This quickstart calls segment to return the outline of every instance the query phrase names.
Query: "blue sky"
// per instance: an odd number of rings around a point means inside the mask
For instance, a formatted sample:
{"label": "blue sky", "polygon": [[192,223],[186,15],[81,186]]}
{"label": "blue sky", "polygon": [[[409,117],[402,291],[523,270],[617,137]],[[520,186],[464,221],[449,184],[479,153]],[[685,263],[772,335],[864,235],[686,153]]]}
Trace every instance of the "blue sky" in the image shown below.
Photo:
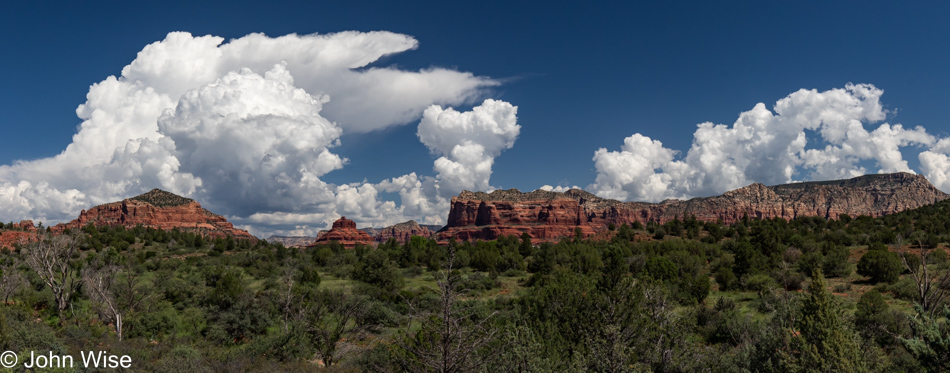
{"label": "blue sky", "polygon": [[[229,2],[95,3],[53,2],[8,4],[0,19],[0,69],[6,72],[0,95],[0,128],[0,200],[0,220],[41,219],[56,221],[74,217],[77,208],[158,187],[173,186],[256,233],[309,233],[344,213],[365,225],[382,225],[405,217],[434,223],[447,212],[445,199],[459,187],[534,188],[580,186],[607,197],[631,200],[654,200],[708,195],[753,182],[772,183],[904,169],[925,174],[946,191],[948,128],[944,118],[949,86],[950,30],[944,19],[950,6],[940,3],[897,4],[893,2],[787,3],[732,2],[699,5],[689,2],[591,4],[520,2],[407,3],[379,2],[283,2],[249,3]],[[61,181],[42,160],[64,152],[83,121],[75,112],[94,84],[120,74],[146,45],[164,40],[173,30],[222,37],[224,43],[257,32],[268,37],[346,32],[388,31],[417,41],[415,48],[379,58],[356,71],[378,68],[407,72],[437,68],[482,80],[478,89],[458,88],[456,96],[433,99],[441,108],[467,112],[491,98],[517,107],[517,130],[508,122],[503,136],[484,140],[491,172],[471,171],[477,180],[459,179],[433,169],[440,156],[467,166],[468,162],[450,155],[453,143],[420,142],[419,123],[426,105],[416,104],[403,122],[372,126],[376,130],[352,130],[338,96],[306,83],[290,61],[289,75],[311,95],[330,94],[321,113],[342,129],[338,136],[318,137],[341,162],[315,174],[329,189],[312,183],[295,190],[295,176],[279,187],[294,189],[273,200],[260,194],[276,187],[262,182],[257,190],[215,184],[206,159],[183,158],[181,147],[188,136],[185,116],[168,119],[166,126],[180,130],[171,153],[189,173],[173,182],[148,173],[162,168],[122,163],[100,172],[114,183]],[[739,142],[747,151],[697,152],[687,160],[698,123],[711,122],[732,130],[740,113],[752,111],[759,102],[774,115],[777,100],[799,101],[777,120],[758,129],[782,128],[782,138],[802,133],[807,141],[803,148],[761,155],[775,162],[749,166],[750,155],[772,146]],[[849,104],[881,106],[845,119],[860,121],[870,134],[883,123],[904,126],[861,143],[861,136],[836,139],[821,119],[794,119],[817,106],[846,111]],[[402,208],[412,188],[379,185],[382,181],[414,173],[418,180],[416,208]],[[895,139],[901,160],[875,158],[884,148],[860,148],[885,138]],[[339,185],[365,182],[374,185],[375,195],[349,198]],[[734,168],[717,176],[701,165],[721,159]],[[847,88],[847,83],[874,85],[868,94]],[[452,123],[433,120],[434,128],[452,132]],[[323,193],[329,194],[294,204],[291,199]],[[374,107],[371,102],[354,110],[364,115]],[[139,173],[120,173],[125,166],[143,168]],[[925,170],[918,154],[931,153]],[[841,149],[807,154],[808,149],[824,150],[827,145]],[[345,83],[331,82],[342,92],[350,92]],[[34,162],[32,166],[12,167],[19,160]],[[816,93],[791,97],[802,89]],[[226,136],[209,145],[227,144]],[[507,110],[499,103],[490,112]],[[118,181],[137,177],[133,184]],[[167,185],[148,185],[164,179]]]}

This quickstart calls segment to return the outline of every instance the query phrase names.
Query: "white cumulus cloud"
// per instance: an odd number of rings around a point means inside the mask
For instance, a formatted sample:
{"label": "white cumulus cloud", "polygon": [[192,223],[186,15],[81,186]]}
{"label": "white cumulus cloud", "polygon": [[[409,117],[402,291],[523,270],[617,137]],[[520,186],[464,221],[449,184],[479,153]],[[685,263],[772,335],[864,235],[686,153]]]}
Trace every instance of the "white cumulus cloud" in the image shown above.
{"label": "white cumulus cloud", "polygon": [[558,186],[544,185],[537,189],[552,192],[557,192],[562,193],[572,189],[582,189],[578,186],[574,186],[570,187],[566,186]]}
{"label": "white cumulus cloud", "polygon": [[[447,211],[447,203],[438,196],[440,179],[412,174],[384,180],[380,183],[328,184],[321,177],[344,166],[349,161],[332,151],[343,133],[360,133],[413,122],[430,106],[471,104],[499,81],[441,67],[415,71],[369,66],[382,57],[418,48],[418,42],[411,36],[382,31],[272,37],[256,33],[228,41],[216,36],[194,36],[185,32],[170,32],[165,39],[145,46],[119,76],[111,76],[91,86],[84,102],[75,111],[82,122],[67,149],[53,157],[0,166],[0,220],[33,219],[55,222],[74,219],[82,208],[130,197],[156,187],[191,197],[261,234],[282,231],[314,232],[343,213],[366,226],[398,222],[410,217],[437,224]],[[455,161],[467,161],[476,156],[489,167],[478,166],[476,176],[465,180],[465,185],[487,185],[491,160],[501,150],[487,141],[462,144]],[[382,200],[380,192],[399,193],[402,203]],[[514,115],[512,105],[500,102],[482,105],[508,107]]]}
{"label": "white cumulus cloud", "polygon": [[180,171],[197,176],[202,181],[198,199],[226,208],[223,213],[245,216],[262,209],[288,211],[307,205],[326,201],[325,193],[313,193],[326,187],[318,178],[329,172],[343,167],[344,159],[328,150],[337,143],[343,130],[320,115],[321,106],[329,99],[325,96],[313,96],[294,86],[294,79],[283,65],[277,65],[263,76],[246,69],[229,73],[211,84],[186,92],[181,98],[175,110],[168,109],[158,120],[159,131],[175,143],[174,155],[181,163]]}
{"label": "white cumulus cloud", "polygon": [[467,112],[459,112],[451,108],[447,109],[434,105],[426,109],[417,131],[418,138],[436,155],[441,155],[433,165],[440,182],[440,196],[449,197],[465,189],[474,190],[490,190],[489,181],[494,160],[504,150],[512,147],[520,132],[520,127],[517,123],[517,107],[506,102],[489,99]]}
{"label": "white cumulus cloud", "polygon": [[936,142],[929,150],[922,152],[918,155],[922,172],[938,189],[945,191],[950,191],[950,138],[945,138]]}
{"label": "white cumulus cloud", "polygon": [[[900,152],[901,147],[932,145],[936,140],[921,127],[909,129],[897,124],[882,123],[870,132],[865,126],[885,120],[887,114],[879,100],[884,91],[868,84],[849,84],[842,88],[821,92],[802,89],[776,102],[771,112],[762,102],[742,114],[731,126],[706,122],[697,126],[691,147],[683,157],[677,151],[664,147],[661,142],[638,133],[626,138],[619,152],[602,148],[596,151],[593,159],[598,173],[595,182],[588,188],[601,196],[626,200],[659,201],[663,199],[713,195],[756,182],[772,185],[794,181],[800,175],[812,180],[854,177],[869,172],[861,163],[871,161],[878,167],[873,172],[913,172]],[[807,148],[809,134],[820,137],[822,147]],[[939,168],[939,157],[931,156],[933,168]],[[926,174],[938,174],[922,165]]]}

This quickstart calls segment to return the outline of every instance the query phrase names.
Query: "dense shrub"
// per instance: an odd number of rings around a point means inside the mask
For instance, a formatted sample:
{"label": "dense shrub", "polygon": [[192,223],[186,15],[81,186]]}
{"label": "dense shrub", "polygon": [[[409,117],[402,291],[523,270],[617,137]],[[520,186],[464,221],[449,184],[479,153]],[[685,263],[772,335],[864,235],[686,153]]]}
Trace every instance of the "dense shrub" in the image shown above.
{"label": "dense shrub", "polygon": [[375,286],[387,291],[395,291],[402,287],[404,282],[401,274],[398,269],[385,253],[379,250],[371,250],[357,263],[353,270],[352,275],[353,279],[359,281]]}
{"label": "dense shrub", "polygon": [[829,277],[848,277],[852,272],[852,266],[848,260],[850,251],[845,245],[828,243],[823,243],[823,252],[824,256],[822,266],[821,266],[823,274]]}
{"label": "dense shrub", "polygon": [[864,254],[858,263],[857,268],[858,274],[869,277],[872,283],[884,282],[889,283],[893,283],[897,281],[903,268],[903,265],[898,255],[892,252],[879,250],[872,250]]}
{"label": "dense shrub", "polygon": [[646,274],[658,280],[670,280],[675,278],[678,276],[679,270],[676,264],[666,258],[657,256],[647,261],[645,268]]}
{"label": "dense shrub", "polygon": [[719,286],[719,291],[727,291],[732,290],[736,288],[738,284],[738,280],[731,268],[723,266],[719,268],[716,272],[715,277],[716,281]]}

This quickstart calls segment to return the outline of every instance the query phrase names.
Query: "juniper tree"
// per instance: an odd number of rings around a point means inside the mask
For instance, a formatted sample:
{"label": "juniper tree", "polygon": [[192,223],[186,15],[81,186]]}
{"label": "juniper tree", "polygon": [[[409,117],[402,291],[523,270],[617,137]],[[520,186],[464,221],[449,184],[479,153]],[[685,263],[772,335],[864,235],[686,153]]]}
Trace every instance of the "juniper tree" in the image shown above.
{"label": "juniper tree", "polygon": [[921,306],[916,305],[917,317],[912,319],[911,324],[913,331],[913,339],[900,339],[903,346],[914,356],[931,372],[943,372],[950,371],[950,308],[945,306],[942,311],[943,315],[941,324],[938,318],[929,316]]}
{"label": "juniper tree", "polygon": [[869,276],[873,283],[883,282],[892,283],[896,282],[899,278],[900,273],[903,268],[900,258],[897,254],[887,251],[875,250],[871,250],[862,256],[857,266],[857,273],[863,276]]}
{"label": "juniper tree", "polygon": [[797,352],[797,370],[805,372],[864,372],[868,371],[862,358],[855,335],[844,324],[839,314],[839,310],[832,295],[828,290],[824,277],[819,269],[813,273],[813,280],[808,287],[808,293],[802,300],[801,314],[798,325],[800,334],[794,340]]}

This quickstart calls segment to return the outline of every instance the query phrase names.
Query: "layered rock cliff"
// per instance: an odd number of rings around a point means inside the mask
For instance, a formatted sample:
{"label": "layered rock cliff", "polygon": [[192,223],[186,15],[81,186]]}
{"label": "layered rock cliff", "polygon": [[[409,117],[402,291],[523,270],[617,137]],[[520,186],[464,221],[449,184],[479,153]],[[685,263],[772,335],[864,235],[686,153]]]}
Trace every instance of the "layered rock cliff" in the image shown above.
{"label": "layered rock cliff", "polygon": [[439,240],[447,240],[451,237],[461,240],[494,239],[502,235],[529,233],[534,239],[551,240],[573,235],[578,227],[585,237],[606,228],[610,223],[621,224],[655,222],[663,223],[678,218],[693,216],[704,221],[721,221],[728,224],[747,216],[754,218],[775,218],[792,219],[799,216],[818,216],[837,219],[838,214],[880,216],[928,205],[948,198],[947,194],[936,189],[923,176],[904,173],[867,175],[852,179],[788,184],[769,187],[759,184],[753,184],[718,196],[680,200],[669,200],[658,203],[624,202],[601,198],[576,188],[563,193],[538,190],[524,194],[516,189],[495,191],[491,193],[465,191],[452,199],[447,225],[438,235]]}
{"label": "layered rock cliff", "polygon": [[196,201],[157,189],[154,189],[144,194],[117,202],[100,205],[81,212],[78,218],[68,223],[57,225],[56,229],[61,230],[65,228],[77,229],[90,224],[97,226],[122,226],[130,228],[140,225],[148,227],[166,230],[177,228],[183,231],[195,232],[205,235],[216,237],[230,237],[257,240],[249,232],[236,228],[222,216],[213,213],[205,209]]}

